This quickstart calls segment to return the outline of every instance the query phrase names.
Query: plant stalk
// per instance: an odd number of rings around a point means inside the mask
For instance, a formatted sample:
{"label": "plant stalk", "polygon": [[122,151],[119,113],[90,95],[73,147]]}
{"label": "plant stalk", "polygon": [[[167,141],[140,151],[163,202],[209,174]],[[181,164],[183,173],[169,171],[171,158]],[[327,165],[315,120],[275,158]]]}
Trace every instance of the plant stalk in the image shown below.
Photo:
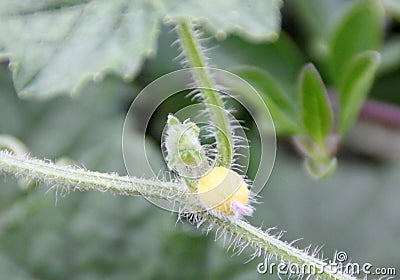
{"label": "plant stalk", "polygon": [[217,146],[218,155],[217,158],[217,164],[229,168],[232,161],[233,151],[232,131],[227,112],[224,108],[224,104],[221,97],[220,93],[216,90],[216,86],[207,67],[206,61],[203,55],[202,49],[194,30],[189,22],[183,19],[182,19],[176,24],[176,29],[179,39],[182,48],[188,63],[188,65],[191,69],[203,100],[208,110],[211,122],[215,127],[214,129]]}

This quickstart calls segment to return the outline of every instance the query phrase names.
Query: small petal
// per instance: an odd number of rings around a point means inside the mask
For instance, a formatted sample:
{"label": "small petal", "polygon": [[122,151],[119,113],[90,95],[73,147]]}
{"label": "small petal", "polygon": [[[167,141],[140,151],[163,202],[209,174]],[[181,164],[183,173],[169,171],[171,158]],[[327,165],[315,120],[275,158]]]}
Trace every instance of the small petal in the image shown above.
{"label": "small petal", "polygon": [[254,208],[248,205],[244,205],[241,203],[235,200],[233,200],[230,205],[230,207],[232,211],[234,214],[235,219],[239,219],[243,217],[244,216],[251,216],[253,213]]}

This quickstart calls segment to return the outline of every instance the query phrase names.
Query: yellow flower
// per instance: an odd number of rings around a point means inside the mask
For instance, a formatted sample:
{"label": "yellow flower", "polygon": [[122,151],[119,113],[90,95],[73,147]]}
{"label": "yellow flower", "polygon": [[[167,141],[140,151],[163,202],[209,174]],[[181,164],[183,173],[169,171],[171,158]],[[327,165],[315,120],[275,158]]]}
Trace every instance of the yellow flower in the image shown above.
{"label": "yellow flower", "polygon": [[233,215],[238,219],[245,215],[251,215],[253,211],[252,207],[248,205],[249,201],[249,193],[246,182],[243,179],[238,173],[224,167],[214,167],[207,174],[200,178],[197,189],[200,201],[206,208],[215,210],[224,215]]}

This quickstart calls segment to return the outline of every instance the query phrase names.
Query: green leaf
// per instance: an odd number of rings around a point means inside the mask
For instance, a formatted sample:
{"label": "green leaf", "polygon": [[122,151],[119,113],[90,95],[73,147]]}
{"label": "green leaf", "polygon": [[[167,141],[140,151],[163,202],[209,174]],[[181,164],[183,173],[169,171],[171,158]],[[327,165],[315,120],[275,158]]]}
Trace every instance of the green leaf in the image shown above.
{"label": "green leaf", "polygon": [[[260,44],[253,44],[242,39],[236,36],[230,36],[224,41],[218,43],[218,47],[208,53],[212,61],[220,67],[225,68],[235,67],[239,65],[248,65],[260,67],[268,72],[288,93],[292,91],[292,86],[296,79],[299,71],[306,61],[299,48],[288,34],[282,32],[277,41]],[[251,49],[251,51],[242,51],[247,49]]]}
{"label": "green leaf", "polygon": [[312,64],[308,64],[303,69],[300,75],[301,112],[301,117],[304,128],[310,137],[319,144],[322,144],[324,139],[330,132],[332,124],[332,113],[325,87],[317,70]]}
{"label": "green leaf", "polygon": [[339,110],[338,131],[342,136],[354,121],[367,94],[373,84],[374,76],[379,65],[380,59],[380,54],[374,51],[367,51],[355,57],[350,63],[344,74],[344,77],[339,87]]}
{"label": "green leaf", "polygon": [[192,18],[204,24],[209,30],[220,38],[226,37],[227,33],[234,33],[249,40],[255,41],[274,40],[278,39],[278,35],[280,28],[280,8],[283,1],[279,0],[259,1],[253,1],[231,0],[225,1],[205,0],[201,1],[191,0],[189,1],[162,1],[167,10],[166,15],[170,17],[179,17],[184,16]]}
{"label": "green leaf", "polygon": [[84,82],[90,80],[101,80],[104,75],[111,73],[121,75],[127,80],[133,79],[137,74],[145,57],[154,55],[156,48],[156,42],[159,31],[160,20],[165,18],[190,17],[201,14],[200,20],[215,33],[234,32],[251,39],[263,40],[276,39],[279,31],[280,17],[279,10],[281,1],[260,1],[249,3],[236,0],[222,2],[210,1],[148,1],[143,0],[133,1],[126,0],[110,1],[99,0],[75,1],[63,1],[59,0],[43,1],[5,0],[0,3],[0,59],[9,58],[15,86],[20,96],[33,96],[39,98],[45,98],[64,93],[78,93]]}
{"label": "green leaf", "polygon": [[265,71],[259,68],[253,67],[242,67],[235,69],[234,73],[247,81],[260,93],[270,112],[277,130],[278,134],[293,134],[301,132],[301,126],[298,121],[297,113],[293,103],[283,91],[275,80]]}
{"label": "green leaf", "polygon": [[313,55],[319,58],[326,56],[328,35],[332,28],[340,17],[346,10],[346,8],[349,4],[349,1],[345,0],[332,0],[328,1],[314,0],[294,0],[292,1],[287,1],[287,5],[291,10],[294,17],[298,20],[305,35],[310,44],[308,50]]}
{"label": "green leaf", "polygon": [[151,4],[141,1],[130,4],[131,1],[76,1],[70,2],[62,1],[28,2],[22,1],[2,1],[0,8],[0,44],[9,53],[15,86],[20,96],[33,96],[41,98],[49,97],[61,93],[78,92],[86,80],[99,79],[106,73],[113,72],[123,75],[127,79],[131,79],[137,72],[144,56],[155,51],[155,42],[158,30],[157,14]]}
{"label": "green leaf", "polygon": [[337,166],[337,161],[336,157],[331,157],[333,158],[316,159],[310,158],[306,158],[304,162],[304,164],[307,174],[312,178],[317,179],[321,179],[326,178],[332,175],[332,174],[335,170]]}
{"label": "green leaf", "polygon": [[383,14],[381,6],[378,1],[372,0],[366,0],[364,1],[360,1],[349,10],[338,23],[329,40],[329,50],[328,65],[331,71],[331,74],[337,86],[338,85],[349,62],[355,55],[367,50],[375,50],[379,48],[383,37]]}

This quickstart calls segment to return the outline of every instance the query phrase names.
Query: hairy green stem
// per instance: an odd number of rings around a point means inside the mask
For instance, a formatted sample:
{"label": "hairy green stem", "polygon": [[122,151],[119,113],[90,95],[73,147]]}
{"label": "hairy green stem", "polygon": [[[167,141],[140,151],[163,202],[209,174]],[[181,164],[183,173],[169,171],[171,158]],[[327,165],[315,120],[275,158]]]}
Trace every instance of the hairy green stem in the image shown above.
{"label": "hairy green stem", "polygon": [[220,93],[216,90],[216,86],[207,68],[207,64],[203,56],[203,52],[200,44],[194,30],[189,22],[183,19],[177,23],[176,28],[180,43],[189,66],[192,67],[192,71],[197,85],[200,89],[205,104],[206,104],[212,124],[217,128],[214,128],[218,154],[217,164],[222,166],[229,167],[232,160],[233,150],[232,143],[232,131],[227,113],[224,106]]}
{"label": "hairy green stem", "polygon": [[[97,191],[114,193],[120,195],[143,195],[152,198],[162,199],[168,201],[176,200],[179,204],[188,205],[192,203],[186,195],[186,188],[183,183],[175,182],[164,182],[152,180],[128,177],[122,177],[115,173],[110,174],[88,171],[80,168],[68,166],[59,166],[47,161],[30,158],[26,156],[12,154],[8,151],[4,150],[0,152],[0,173],[9,174],[17,178],[22,178],[44,183],[53,187],[59,187],[66,191]],[[317,267],[321,267],[324,263],[320,260],[300,250],[295,248],[258,228],[256,228],[244,221],[231,218],[217,216],[209,212],[204,211],[198,214],[204,221],[219,228],[232,235],[234,239],[243,244],[243,249],[247,244],[260,252],[264,252],[273,255],[287,263],[295,263],[299,265],[311,265]],[[328,269],[318,276],[322,279],[338,279],[343,280],[348,279],[356,279],[348,275],[339,274],[335,274]],[[190,208],[184,211],[190,212]]]}
{"label": "hairy green stem", "polygon": [[219,224],[229,232],[241,237],[242,240],[254,248],[273,256],[287,264],[293,264],[300,268],[304,267],[307,268],[315,268],[316,272],[315,276],[319,279],[340,280],[355,280],[356,278],[350,275],[335,271],[335,269],[330,268],[327,263],[313,256],[309,255],[309,253],[291,246],[289,243],[282,241],[275,237],[266,233],[246,222],[242,220],[230,222],[226,222],[218,220],[214,221]]}
{"label": "hairy green stem", "polygon": [[85,170],[81,168],[70,166],[60,166],[53,163],[41,160],[29,158],[23,155],[16,155],[4,150],[0,152],[0,173],[10,174],[16,177],[44,183],[48,185],[63,189],[63,191],[94,191],[108,192],[120,195],[142,195],[150,197],[163,199],[170,193],[177,194],[186,192],[186,187],[182,184],[145,179],[121,176],[115,173],[110,174],[90,171]]}

